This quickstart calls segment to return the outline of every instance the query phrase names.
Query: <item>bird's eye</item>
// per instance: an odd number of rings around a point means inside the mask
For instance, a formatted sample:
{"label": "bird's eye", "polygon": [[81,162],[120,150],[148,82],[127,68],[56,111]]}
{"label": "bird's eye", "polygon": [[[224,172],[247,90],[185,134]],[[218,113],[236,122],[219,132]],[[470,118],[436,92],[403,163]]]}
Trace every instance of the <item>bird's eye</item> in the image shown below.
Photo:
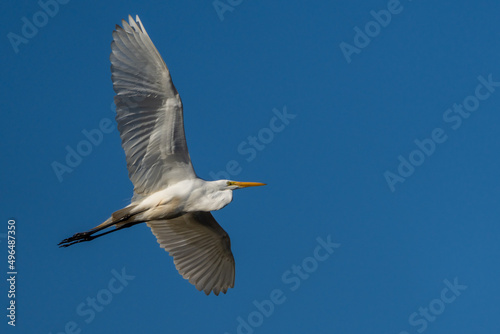
{"label": "bird's eye", "polygon": [[233,184],[233,182],[229,181],[227,181],[227,186],[229,186]]}

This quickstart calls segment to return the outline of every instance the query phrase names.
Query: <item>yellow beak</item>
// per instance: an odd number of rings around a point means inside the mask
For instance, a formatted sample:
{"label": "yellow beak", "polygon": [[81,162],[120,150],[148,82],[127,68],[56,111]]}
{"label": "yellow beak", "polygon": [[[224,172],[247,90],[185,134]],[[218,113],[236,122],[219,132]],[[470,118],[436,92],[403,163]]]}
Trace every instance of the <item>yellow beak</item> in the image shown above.
{"label": "yellow beak", "polygon": [[265,183],[253,182],[240,182],[234,181],[230,184],[236,185],[240,188],[251,187],[258,186],[262,186],[266,185]]}

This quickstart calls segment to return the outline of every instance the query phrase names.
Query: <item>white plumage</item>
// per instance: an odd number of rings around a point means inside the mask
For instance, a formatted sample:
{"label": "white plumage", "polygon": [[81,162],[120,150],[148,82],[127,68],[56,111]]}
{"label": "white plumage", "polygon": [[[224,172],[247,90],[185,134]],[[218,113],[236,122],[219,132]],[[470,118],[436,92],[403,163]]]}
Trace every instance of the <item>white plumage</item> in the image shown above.
{"label": "white plumage", "polygon": [[[129,15],[129,23],[122,19],[122,27],[116,25],[111,46],[112,52],[110,57],[113,87],[116,93],[115,102],[117,109],[116,119],[126,157],[129,178],[134,185],[134,195],[130,205],[113,213],[109,219],[89,231],[76,234],[60,243],[63,248],[79,242],[88,241],[123,228],[144,222],[150,227],[158,242],[172,256],[178,272],[191,283],[208,295],[212,291],[217,295],[221,292],[226,293],[228,289],[234,287],[235,265],[228,236],[209,211],[221,209],[232,201],[232,190],[240,188],[264,185],[263,183],[229,181],[231,180],[205,181],[196,176],[189,156],[184,131],[182,102],[171,78],[167,67],[151,40],[138,16],[134,20]],[[99,234],[95,233],[114,226],[115,228]]]}

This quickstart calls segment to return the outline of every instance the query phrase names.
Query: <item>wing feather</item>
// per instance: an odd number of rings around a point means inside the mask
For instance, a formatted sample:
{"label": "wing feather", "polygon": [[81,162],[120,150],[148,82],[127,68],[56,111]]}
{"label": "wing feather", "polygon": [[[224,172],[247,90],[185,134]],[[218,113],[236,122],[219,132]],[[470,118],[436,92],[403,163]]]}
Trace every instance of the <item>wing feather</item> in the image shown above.
{"label": "wing feather", "polygon": [[194,212],[169,220],[160,220],[147,222],[161,247],[165,249],[174,259],[174,263],[179,273],[199,290],[203,290],[207,295],[211,292],[217,295],[221,292],[226,293],[228,289],[234,287],[235,271],[235,263],[231,250],[229,237],[209,212]]}
{"label": "wing feather", "polygon": [[126,157],[129,176],[134,186],[134,199],[145,196],[164,188],[171,184],[184,179],[191,179],[196,177],[188,152],[184,129],[182,103],[179,95],[171,79],[169,71],[159,53],[151,40],[138,16],[135,21],[129,15],[129,23],[122,19],[122,27],[117,25],[113,34],[112,51],[110,56],[113,87],[116,93],[115,102],[117,109],[116,119]]}

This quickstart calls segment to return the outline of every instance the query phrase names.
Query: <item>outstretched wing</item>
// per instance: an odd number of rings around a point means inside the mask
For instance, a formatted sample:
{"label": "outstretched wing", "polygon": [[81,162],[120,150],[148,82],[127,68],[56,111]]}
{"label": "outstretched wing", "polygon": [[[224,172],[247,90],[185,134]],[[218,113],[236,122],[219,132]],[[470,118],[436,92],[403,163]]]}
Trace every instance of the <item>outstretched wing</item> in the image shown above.
{"label": "outstretched wing", "polygon": [[129,23],[122,19],[123,28],[117,25],[113,35],[111,46],[112,51],[110,56],[113,87],[116,93],[115,100],[117,114],[116,119],[126,157],[129,177],[134,185],[134,198],[141,197],[152,193],[180,180],[196,178],[189,155],[184,132],[182,103],[179,94],[174,86],[167,67],[148,35],[138,16],[135,21],[129,15]]}
{"label": "outstretched wing", "polygon": [[216,221],[210,212],[193,212],[171,220],[160,220],[147,222],[161,247],[165,249],[174,260],[175,265],[180,274],[199,290],[203,290],[208,295],[212,290],[216,296],[221,292],[226,293],[228,289],[234,287],[235,273],[235,264],[230,245],[230,237]]}

